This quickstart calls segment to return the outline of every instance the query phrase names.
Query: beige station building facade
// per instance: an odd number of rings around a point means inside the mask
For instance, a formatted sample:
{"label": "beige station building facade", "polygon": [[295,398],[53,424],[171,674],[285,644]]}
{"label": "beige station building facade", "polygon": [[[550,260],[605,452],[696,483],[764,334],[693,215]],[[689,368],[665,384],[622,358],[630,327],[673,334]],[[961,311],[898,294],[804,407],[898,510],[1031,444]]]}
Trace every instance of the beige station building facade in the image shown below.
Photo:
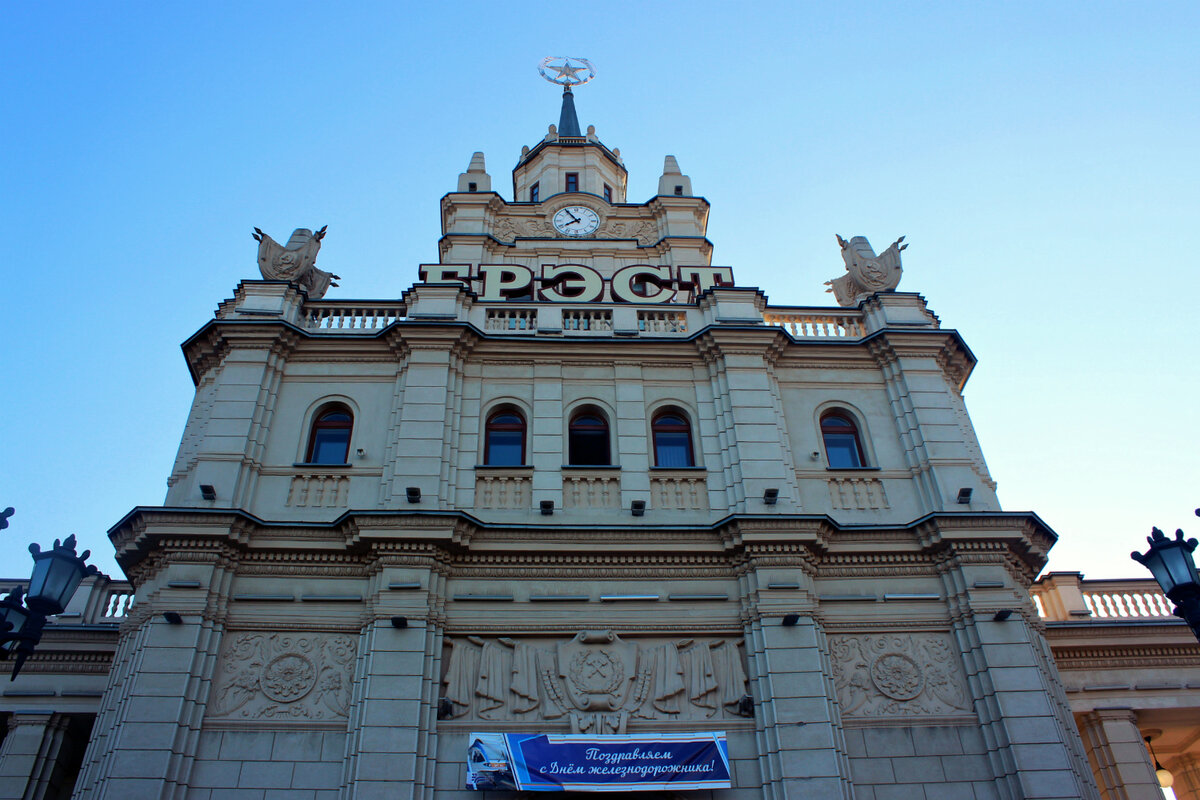
{"label": "beige station building facade", "polygon": [[0,798],[305,800],[511,797],[464,788],[467,752],[477,731],[644,736],[718,730],[727,736],[732,788],[656,795],[726,798],[981,800],[1160,797],[1145,736],[1174,776],[1176,797],[1200,800],[1200,647],[1148,581],[1091,582],[1068,572],[1037,579],[1056,536],[1034,513],[1002,511],[962,396],[976,360],[960,335],[912,291],[878,290],[847,307],[778,307],[711,261],[707,202],[669,156],[655,197],[630,203],[621,154],[579,127],[569,91],[557,126],[519,156],[509,200],[495,190],[481,153],[442,200],[439,263],[417,267],[401,300],[329,300],[300,280],[245,280],[182,348],[197,390],[162,506],[135,508],[108,532],[128,581],[90,578],[0,699],[6,727],[0,761]]}

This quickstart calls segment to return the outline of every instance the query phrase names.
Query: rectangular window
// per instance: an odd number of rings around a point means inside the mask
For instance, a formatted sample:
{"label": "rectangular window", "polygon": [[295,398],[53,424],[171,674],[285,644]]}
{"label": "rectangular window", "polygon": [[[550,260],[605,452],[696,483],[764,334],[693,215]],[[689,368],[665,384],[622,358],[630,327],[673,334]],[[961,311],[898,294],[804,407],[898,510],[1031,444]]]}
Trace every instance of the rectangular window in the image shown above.
{"label": "rectangular window", "polygon": [[683,196],[683,185],[676,185],[674,188],[674,194],[677,196]]}
{"label": "rectangular window", "polygon": [[603,189],[603,196],[605,201],[611,204],[612,202],[612,188],[608,184],[604,184]]}
{"label": "rectangular window", "polygon": [[468,185],[468,192],[477,192],[477,183],[471,181]]}
{"label": "rectangular window", "polygon": [[579,192],[579,173],[566,173],[565,177],[566,181],[566,192]]}
{"label": "rectangular window", "polygon": [[530,187],[529,194],[529,202],[539,202],[539,197],[540,183],[535,183]]}

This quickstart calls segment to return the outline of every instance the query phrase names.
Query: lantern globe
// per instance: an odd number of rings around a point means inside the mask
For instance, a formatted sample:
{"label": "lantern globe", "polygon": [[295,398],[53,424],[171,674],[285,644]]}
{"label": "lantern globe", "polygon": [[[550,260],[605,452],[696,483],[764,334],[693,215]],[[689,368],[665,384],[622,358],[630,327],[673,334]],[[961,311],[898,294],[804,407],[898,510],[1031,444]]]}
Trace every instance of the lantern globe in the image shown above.
{"label": "lantern globe", "polygon": [[1168,539],[1159,529],[1153,528],[1151,536],[1147,540],[1151,547],[1145,554],[1131,553],[1132,558],[1145,566],[1152,574],[1166,595],[1174,601],[1179,592],[1200,589],[1200,581],[1193,561],[1192,552],[1198,544],[1195,539],[1184,541],[1182,531],[1177,530],[1175,539]]}
{"label": "lantern globe", "polygon": [[75,538],[73,534],[63,544],[55,540],[54,547],[47,552],[41,552],[39,545],[31,544],[29,548],[35,563],[26,598],[26,603],[30,609],[47,616],[62,613],[85,576],[97,572],[96,568],[84,563],[91,551],[84,551],[81,557],[75,554]]}
{"label": "lantern globe", "polygon": [[22,588],[16,587],[7,596],[0,600],[0,633],[4,633],[13,638],[7,641],[1,646],[4,651],[11,652],[16,646],[18,642],[17,638],[24,630],[29,618],[29,612],[22,603]]}

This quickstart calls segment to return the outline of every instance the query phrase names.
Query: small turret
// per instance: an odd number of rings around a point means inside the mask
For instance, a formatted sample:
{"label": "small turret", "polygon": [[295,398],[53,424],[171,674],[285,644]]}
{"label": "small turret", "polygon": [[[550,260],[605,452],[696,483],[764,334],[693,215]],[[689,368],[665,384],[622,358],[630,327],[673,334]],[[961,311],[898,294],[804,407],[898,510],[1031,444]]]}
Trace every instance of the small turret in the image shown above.
{"label": "small turret", "polygon": [[692,187],[690,177],[682,174],[675,156],[666,155],[663,173],[659,180],[658,195],[692,196]]}
{"label": "small turret", "polygon": [[457,192],[491,192],[491,176],[486,172],[484,152],[475,152],[472,157],[467,171],[459,175]]}

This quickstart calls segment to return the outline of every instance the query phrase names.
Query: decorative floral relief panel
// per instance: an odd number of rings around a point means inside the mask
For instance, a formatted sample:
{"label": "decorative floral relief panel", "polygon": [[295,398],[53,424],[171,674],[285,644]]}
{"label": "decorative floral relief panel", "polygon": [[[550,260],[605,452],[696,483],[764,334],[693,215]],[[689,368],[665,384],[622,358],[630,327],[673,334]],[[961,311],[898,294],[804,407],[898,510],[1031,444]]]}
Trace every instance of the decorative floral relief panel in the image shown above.
{"label": "decorative floral relief panel", "polygon": [[746,676],[738,640],[660,640],[625,641],[611,631],[582,631],[566,641],[487,639],[472,636],[449,639],[451,649],[443,681],[444,717],[496,721],[544,720],[566,722],[575,733],[623,733],[629,720],[684,721],[735,718],[746,711]]}
{"label": "decorative floral relief panel", "polygon": [[354,637],[330,634],[263,633],[233,632],[225,636],[207,714],[208,719],[325,721],[344,720],[348,715],[356,650]]}
{"label": "decorative floral relief panel", "polygon": [[842,715],[846,717],[877,717],[922,715],[959,716],[972,713],[972,706],[963,675],[960,658],[948,634],[930,633],[876,635],[834,635],[829,638],[836,687]]}

